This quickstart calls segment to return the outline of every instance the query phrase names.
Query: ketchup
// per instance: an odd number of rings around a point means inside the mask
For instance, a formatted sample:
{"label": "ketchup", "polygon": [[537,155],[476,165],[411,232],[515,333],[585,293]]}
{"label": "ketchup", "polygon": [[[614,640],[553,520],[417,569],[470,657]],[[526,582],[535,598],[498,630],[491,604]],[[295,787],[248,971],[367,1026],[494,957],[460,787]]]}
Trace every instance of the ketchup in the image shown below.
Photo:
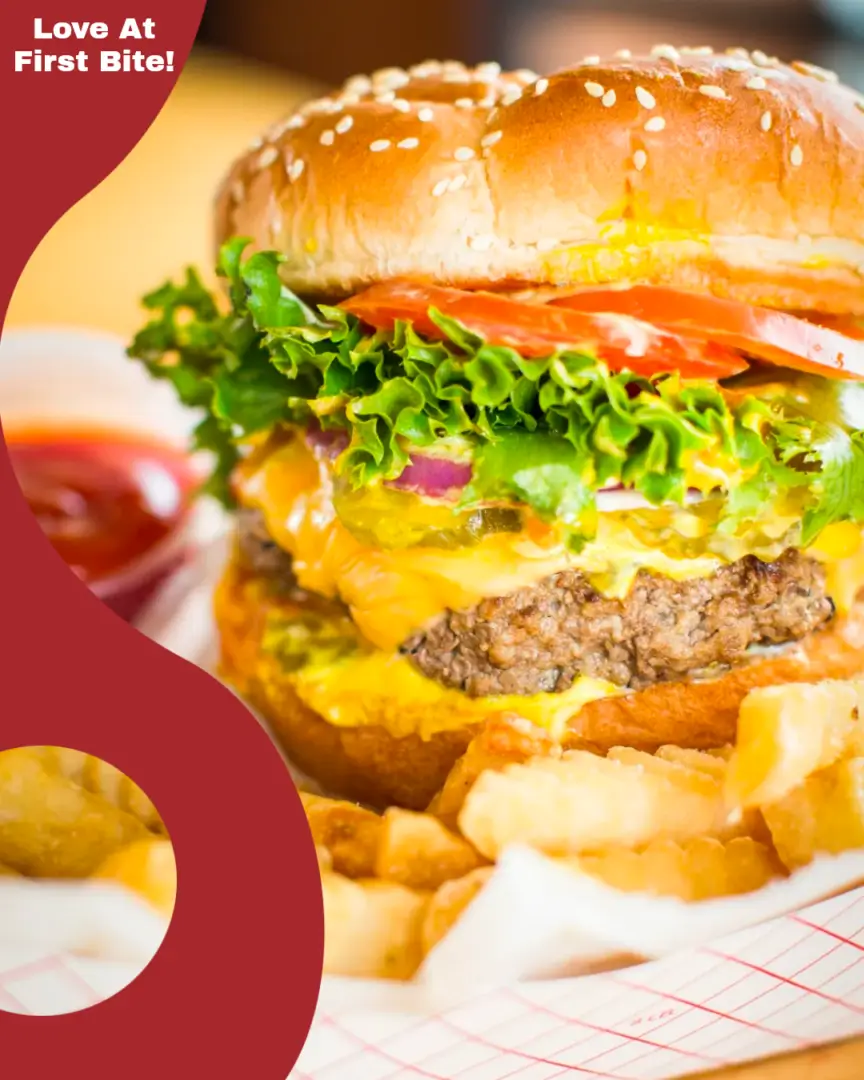
{"label": "ketchup", "polygon": [[179,451],[164,445],[108,431],[19,430],[7,433],[12,466],[28,504],[55,550],[77,576],[121,616],[130,620],[183,556],[174,541],[186,517],[194,478],[187,459]]}

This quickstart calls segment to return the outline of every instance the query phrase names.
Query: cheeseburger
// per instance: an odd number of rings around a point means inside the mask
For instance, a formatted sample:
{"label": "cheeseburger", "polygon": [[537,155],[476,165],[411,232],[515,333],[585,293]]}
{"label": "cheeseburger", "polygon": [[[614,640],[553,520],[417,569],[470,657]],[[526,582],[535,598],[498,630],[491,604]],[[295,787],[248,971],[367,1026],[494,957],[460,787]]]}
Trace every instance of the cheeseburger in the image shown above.
{"label": "cheeseburger", "polygon": [[216,454],[209,490],[236,508],[236,543],[215,598],[224,674],[269,722],[294,763],[335,793],[378,805],[424,808],[476,731],[493,715],[515,711],[569,746],[714,747],[731,741],[741,698],[754,686],[850,676],[864,661],[864,100],[827,71],[736,49],[724,54],[662,46],[646,56],[593,57],[549,76],[438,61],[359,77],[281,121],[235,162],[219,192],[215,214],[223,295],[212,295],[194,271],[145,298],[153,316],[129,350],[203,414],[195,444]]}

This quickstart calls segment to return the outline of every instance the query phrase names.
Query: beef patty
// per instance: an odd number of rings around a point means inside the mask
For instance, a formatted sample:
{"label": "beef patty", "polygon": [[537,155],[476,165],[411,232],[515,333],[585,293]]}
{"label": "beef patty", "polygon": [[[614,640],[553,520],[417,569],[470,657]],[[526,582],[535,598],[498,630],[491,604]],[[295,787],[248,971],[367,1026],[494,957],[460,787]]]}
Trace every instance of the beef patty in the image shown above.
{"label": "beef patty", "polygon": [[790,549],[775,562],[765,563],[750,555],[709,576],[680,582],[641,571],[624,600],[610,599],[595,591],[579,571],[565,571],[504,597],[485,600],[468,611],[449,612],[402,647],[424,673],[447,686],[458,687],[473,696],[564,691],[582,674],[636,689],[718,665],[730,665],[741,659],[749,646],[777,644],[798,640],[830,619],[835,609],[825,592],[825,573],[818,562]]}
{"label": "beef patty", "polygon": [[[401,648],[426,676],[475,696],[566,691],[580,674],[636,689],[741,660],[749,646],[781,644],[799,640],[831,619],[834,607],[825,590],[825,576],[821,563],[789,549],[775,562],[765,563],[750,555],[708,576],[680,582],[641,571],[625,599],[610,599],[597,592],[579,570],[564,571],[503,597],[487,599],[467,611],[447,612],[430,627],[414,636]],[[244,509],[239,516],[238,546],[242,565],[287,589],[296,588],[289,556],[270,539],[260,513]]]}
{"label": "beef patty", "polygon": [[237,553],[240,565],[251,573],[277,580],[279,584],[292,589],[295,584],[291,556],[272,539],[267,529],[263,515],[258,509],[240,508],[236,514],[237,534]]}

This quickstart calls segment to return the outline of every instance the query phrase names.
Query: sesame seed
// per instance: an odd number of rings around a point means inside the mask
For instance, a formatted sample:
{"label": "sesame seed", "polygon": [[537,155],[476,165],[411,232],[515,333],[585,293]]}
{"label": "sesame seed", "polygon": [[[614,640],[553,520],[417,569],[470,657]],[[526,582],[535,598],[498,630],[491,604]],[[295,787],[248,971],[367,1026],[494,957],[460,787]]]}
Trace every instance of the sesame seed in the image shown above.
{"label": "sesame seed", "polygon": [[538,240],[536,246],[539,251],[550,251],[559,246],[560,240],[549,238],[543,238]]}
{"label": "sesame seed", "polygon": [[792,147],[790,154],[790,162],[794,168],[798,168],[803,164],[804,156],[802,148],[797,144]]}
{"label": "sesame seed", "polygon": [[397,146],[402,149],[413,149],[419,147],[419,139],[416,137],[408,137],[397,143]]}
{"label": "sesame seed", "polygon": [[489,75],[496,77],[501,74],[501,65],[497,62],[485,62],[478,65],[476,69],[476,74],[481,75]]}
{"label": "sesame seed", "polygon": [[686,55],[701,56],[712,56],[714,52],[713,48],[708,46],[704,46],[700,47],[682,47],[680,50],[681,53]]}
{"label": "sesame seed", "polygon": [[410,103],[406,100],[397,98],[392,103],[392,107],[396,110],[402,113],[409,113],[411,109]]}
{"label": "sesame seed", "polygon": [[725,60],[724,66],[730,70],[741,73],[749,70],[752,66],[750,61],[733,57]]}
{"label": "sesame seed", "polygon": [[367,75],[355,75],[347,80],[344,85],[344,90],[350,93],[357,93],[364,94],[370,92],[372,88],[372,82]]}
{"label": "sesame seed", "polygon": [[482,98],[477,101],[476,106],[484,108],[491,108],[496,104],[498,99],[497,95],[494,91],[490,91]]}
{"label": "sesame seed", "polygon": [[375,99],[376,103],[383,104],[392,104],[396,99],[395,91],[391,89],[392,90],[386,90],[376,94]]}
{"label": "sesame seed", "polygon": [[495,145],[502,138],[503,134],[502,130],[497,130],[485,135],[481,140],[481,146],[484,148],[489,148]]}
{"label": "sesame seed", "polygon": [[763,90],[767,89],[767,81],[761,76],[755,76],[747,81],[745,85],[747,89],[756,90]]}
{"label": "sesame seed", "polygon": [[487,251],[493,247],[496,241],[496,237],[487,234],[468,238],[468,244],[473,250],[480,251]]}
{"label": "sesame seed", "polygon": [[466,69],[463,62],[456,60],[447,60],[442,63],[441,68],[445,73],[454,72],[464,72]]}
{"label": "sesame seed", "polygon": [[346,115],[339,120],[335,126],[335,131],[339,134],[344,134],[352,128],[354,121],[352,116]]}
{"label": "sesame seed", "polygon": [[339,98],[340,103],[344,106],[347,105],[354,105],[359,104],[362,99],[360,94],[354,93],[342,93]]}
{"label": "sesame seed", "polygon": [[413,66],[409,70],[409,74],[418,78],[426,78],[432,75],[440,74],[442,70],[442,66],[440,62],[436,61],[427,61]]}
{"label": "sesame seed", "polygon": [[760,121],[760,125],[763,131],[767,132],[771,130],[773,123],[772,112],[767,111],[762,114]]}
{"label": "sesame seed", "polygon": [[332,146],[335,140],[335,134],[334,130],[328,129],[321,133],[319,141],[323,145],[328,146]]}
{"label": "sesame seed", "polygon": [[628,60],[632,58],[632,51],[627,48],[618,50],[614,53],[614,57],[618,59]]}
{"label": "sesame seed", "polygon": [[302,128],[307,122],[306,118],[299,114],[296,114],[289,119],[284,125],[284,130],[292,130]]}
{"label": "sesame seed", "polygon": [[649,132],[660,132],[664,130],[666,126],[666,120],[661,116],[656,116],[648,120],[644,125],[644,129]]}
{"label": "sesame seed", "polygon": [[666,44],[660,44],[651,49],[651,54],[653,57],[667,59],[676,63],[680,58],[680,53],[674,46]]}
{"label": "sesame seed", "polygon": [[434,120],[434,110],[430,107],[422,107],[417,114],[418,119],[422,122],[429,122]]}
{"label": "sesame seed", "polygon": [[454,192],[459,190],[467,184],[468,180],[467,174],[460,173],[450,179],[448,186],[449,191]]}
{"label": "sesame seed", "polygon": [[602,105],[606,107],[611,107],[615,105],[617,98],[616,93],[614,89],[609,89],[603,96],[601,100]]}
{"label": "sesame seed", "polygon": [[590,55],[583,58],[582,63],[586,65],[595,65],[600,63],[600,55]]}
{"label": "sesame seed", "polygon": [[248,145],[248,150],[253,151],[259,149],[263,144],[264,140],[260,137],[255,137]]}
{"label": "sesame seed", "polygon": [[754,63],[760,66],[770,66],[770,58],[765,53],[760,50],[753,50],[751,55]]}
{"label": "sesame seed", "polygon": [[379,70],[373,74],[372,78],[373,84],[381,84],[387,89],[397,89],[402,87],[410,82],[410,78],[407,72],[400,68],[391,67]]}
{"label": "sesame seed", "polygon": [[547,91],[549,84],[549,80],[545,78],[541,78],[534,83],[534,92],[538,97]]}
{"label": "sesame seed", "polygon": [[318,114],[323,114],[327,115],[341,111],[342,105],[329,97],[325,97],[311,102],[303,106],[301,111],[305,113]]}
{"label": "sesame seed", "polygon": [[460,98],[455,101],[455,107],[463,109],[469,109],[473,108],[475,103],[472,98]]}
{"label": "sesame seed", "polygon": [[793,69],[802,73],[816,78],[826,82],[839,83],[839,77],[836,72],[806,62],[796,61],[791,65]]}
{"label": "sesame seed", "polygon": [[431,193],[433,197],[439,197],[445,193],[449,188],[449,179],[445,179],[438,181],[434,186]]}
{"label": "sesame seed", "polygon": [[734,47],[727,50],[728,55],[745,59],[749,59],[749,51],[742,47]]}
{"label": "sesame seed", "polygon": [[469,83],[471,80],[467,72],[463,70],[452,70],[445,73],[443,78],[445,82],[451,83],[462,84]]}
{"label": "sesame seed", "polygon": [[589,95],[595,98],[602,98],[605,92],[605,88],[599,83],[589,81],[584,84],[586,90]]}
{"label": "sesame seed", "polygon": [[524,84],[531,84],[536,82],[539,78],[537,73],[530,69],[519,69],[513,73],[515,78]]}
{"label": "sesame seed", "polygon": [[461,162],[469,161],[475,157],[476,153],[473,148],[465,146],[457,148],[453,155],[454,159]]}
{"label": "sesame seed", "polygon": [[305,170],[305,161],[302,159],[296,159],[292,161],[287,170],[288,179],[293,184],[298,180]]}
{"label": "sesame seed", "polygon": [[637,149],[633,155],[633,163],[636,170],[641,172],[645,167],[647,163],[647,153],[641,149]]}
{"label": "sesame seed", "polygon": [[389,139],[380,139],[372,142],[368,148],[373,152],[381,152],[387,150],[392,145]]}
{"label": "sesame seed", "polygon": [[653,109],[656,105],[656,98],[648,90],[638,85],[635,90],[636,98],[640,105],[647,109]]}
{"label": "sesame seed", "polygon": [[275,146],[267,146],[261,153],[257,161],[257,165],[258,169],[267,167],[271,165],[278,159],[279,153]]}
{"label": "sesame seed", "polygon": [[509,86],[504,92],[501,98],[501,104],[505,106],[509,106],[513,104],[521,98],[523,93],[521,88],[517,86]]}
{"label": "sesame seed", "polygon": [[721,87],[715,85],[705,84],[699,87],[699,92],[705,96],[715,99],[725,100],[727,97],[725,90]]}

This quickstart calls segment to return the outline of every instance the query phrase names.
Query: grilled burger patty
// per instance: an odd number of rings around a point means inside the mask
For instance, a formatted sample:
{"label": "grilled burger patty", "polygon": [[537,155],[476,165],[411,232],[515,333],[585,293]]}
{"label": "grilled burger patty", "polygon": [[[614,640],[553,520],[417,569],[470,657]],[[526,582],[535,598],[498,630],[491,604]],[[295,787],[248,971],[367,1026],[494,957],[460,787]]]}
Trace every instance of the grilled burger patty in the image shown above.
{"label": "grilled burger patty", "polygon": [[821,564],[790,549],[774,563],[765,563],[750,555],[708,576],[680,582],[641,571],[624,600],[610,599],[595,591],[579,571],[565,571],[504,597],[485,600],[467,612],[450,612],[403,647],[423,672],[448,686],[461,688],[472,696],[563,691],[581,674],[637,689],[678,678],[714,665],[729,665],[741,659],[748,646],[778,644],[800,639],[830,619],[834,606],[827,596]]}
{"label": "grilled burger patty", "polygon": [[[741,660],[749,646],[783,644],[801,639],[830,620],[835,608],[826,593],[822,564],[790,548],[775,562],[765,563],[750,555],[708,576],[680,582],[641,571],[624,600],[605,598],[576,570],[561,572],[506,596],[487,599],[467,611],[447,612],[429,628],[413,636],[401,648],[426,676],[475,696],[565,691],[580,674],[636,689]],[[272,542],[257,511],[243,511],[238,522],[241,559],[249,569],[291,587],[291,558]]]}
{"label": "grilled burger patty", "polygon": [[271,538],[266,526],[263,514],[256,509],[240,508],[236,514],[238,559],[242,567],[251,573],[274,579],[282,585],[292,589],[295,585],[291,556],[285,551]]}

